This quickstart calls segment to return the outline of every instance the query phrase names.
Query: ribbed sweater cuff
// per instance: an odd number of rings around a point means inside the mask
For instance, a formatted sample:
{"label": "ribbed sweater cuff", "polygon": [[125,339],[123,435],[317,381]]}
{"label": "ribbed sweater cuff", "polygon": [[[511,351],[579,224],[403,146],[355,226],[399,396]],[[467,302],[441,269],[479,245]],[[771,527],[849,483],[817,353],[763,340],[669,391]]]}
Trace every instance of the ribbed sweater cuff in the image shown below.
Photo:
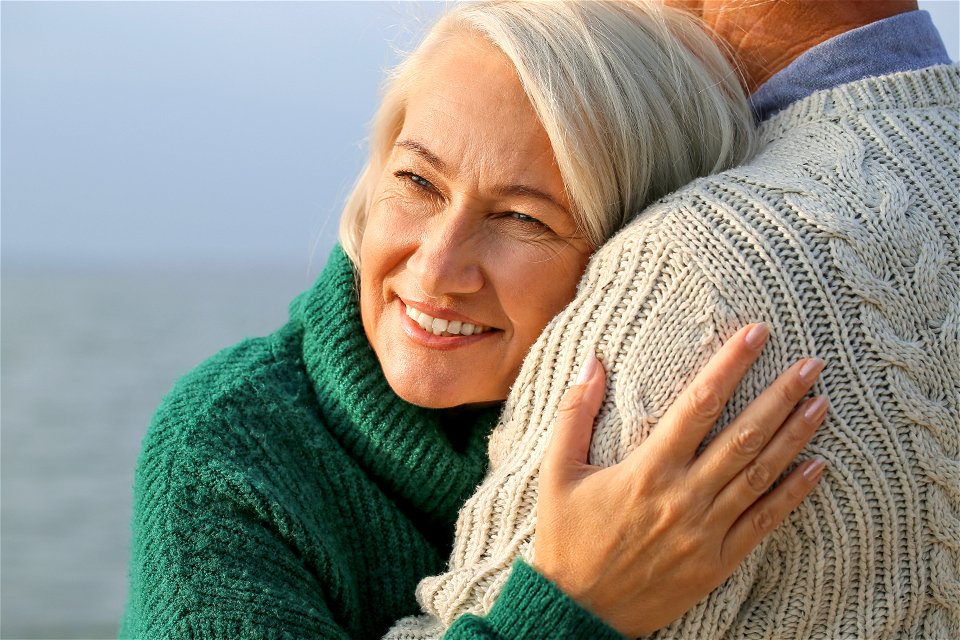
{"label": "ribbed sweater cuff", "polygon": [[522,560],[517,559],[513,565],[511,575],[486,618],[489,625],[503,638],[522,638],[529,640],[567,638],[571,639],[580,638],[624,640],[623,636],[569,597],[555,585]]}

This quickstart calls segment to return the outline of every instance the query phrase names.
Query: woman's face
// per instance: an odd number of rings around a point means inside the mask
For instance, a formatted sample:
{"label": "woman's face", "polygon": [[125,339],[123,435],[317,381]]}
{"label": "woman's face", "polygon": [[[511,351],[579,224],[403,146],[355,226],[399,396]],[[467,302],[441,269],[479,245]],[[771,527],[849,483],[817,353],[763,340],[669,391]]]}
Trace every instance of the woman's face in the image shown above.
{"label": "woman's face", "polygon": [[592,248],[575,224],[548,137],[538,120],[507,57],[477,36],[452,38],[435,52],[408,100],[404,122],[379,181],[361,243],[361,310],[365,332],[377,355],[389,384],[399,396],[414,404],[438,408],[504,400],[530,347],[547,324],[572,298]]}

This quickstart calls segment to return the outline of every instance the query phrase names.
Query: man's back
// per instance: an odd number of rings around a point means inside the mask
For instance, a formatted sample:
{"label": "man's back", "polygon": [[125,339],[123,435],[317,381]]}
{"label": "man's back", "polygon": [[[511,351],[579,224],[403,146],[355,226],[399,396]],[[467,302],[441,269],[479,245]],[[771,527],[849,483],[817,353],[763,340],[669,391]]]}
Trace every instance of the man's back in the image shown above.
{"label": "man's back", "polygon": [[723,341],[747,321],[767,321],[773,329],[769,344],[727,409],[722,424],[745,407],[785,366],[803,356],[819,356],[828,362],[816,392],[828,394],[832,409],[809,449],[826,457],[828,469],[813,495],[719,589],[661,634],[665,637],[960,637],[960,316],[960,174],[958,136],[960,77],[957,66],[941,66],[855,82],[802,99],[762,126],[763,150],[749,165],[693,184],[649,210],[596,253],[574,302],[550,326],[527,359],[490,446],[491,474],[461,512],[450,572],[421,584],[419,595],[425,610],[447,623],[462,612],[489,610],[517,553],[533,558],[537,471],[561,395],[574,378],[585,349],[595,347],[609,374],[609,391],[594,433],[591,462],[607,466],[620,460],[644,438],[676,396]]}

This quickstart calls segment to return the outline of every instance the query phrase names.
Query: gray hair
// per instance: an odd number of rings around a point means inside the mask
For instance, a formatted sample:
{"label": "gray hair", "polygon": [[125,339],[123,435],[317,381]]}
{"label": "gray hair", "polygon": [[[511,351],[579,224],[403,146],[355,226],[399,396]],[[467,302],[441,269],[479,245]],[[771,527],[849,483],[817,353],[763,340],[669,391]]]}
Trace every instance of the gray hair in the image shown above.
{"label": "gray hair", "polygon": [[596,247],[600,245],[648,204],[699,177],[729,168],[744,161],[754,149],[754,122],[736,71],[696,17],[649,0],[561,2],[553,1],[496,0],[457,5],[436,23],[419,46],[388,75],[381,105],[372,123],[369,159],[347,201],[340,223],[340,241],[348,256],[358,265],[360,242],[377,181],[404,121],[406,101],[433,50],[448,39],[466,31],[482,36],[511,59],[526,93],[549,138],[579,228]]}

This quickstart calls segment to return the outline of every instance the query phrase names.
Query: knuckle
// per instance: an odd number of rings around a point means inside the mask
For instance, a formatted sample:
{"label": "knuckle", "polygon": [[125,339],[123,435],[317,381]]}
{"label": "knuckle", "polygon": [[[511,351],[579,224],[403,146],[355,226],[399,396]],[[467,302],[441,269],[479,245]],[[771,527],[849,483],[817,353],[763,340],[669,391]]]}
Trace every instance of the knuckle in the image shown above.
{"label": "knuckle", "polygon": [[763,493],[771,485],[771,476],[770,471],[767,466],[760,462],[754,462],[747,467],[745,471],[745,478],[751,489],[758,493]]}
{"label": "knuckle", "polygon": [[800,487],[791,483],[783,483],[787,504],[791,507],[800,503],[807,494],[808,492]]}
{"label": "knuckle", "polygon": [[764,436],[762,430],[755,424],[749,423],[739,429],[734,440],[734,445],[737,453],[747,456],[752,456],[758,453],[762,447],[764,442]]}
{"label": "knuckle", "polygon": [[811,435],[802,428],[796,428],[788,424],[786,428],[784,429],[786,433],[787,442],[794,448],[800,447],[808,441]]}
{"label": "knuckle", "polygon": [[703,541],[697,536],[693,535],[679,535],[674,537],[672,544],[675,550],[680,557],[689,558],[698,554],[704,547]]}
{"label": "knuckle", "polygon": [[558,408],[558,417],[569,416],[576,413],[581,406],[584,390],[581,386],[575,386],[567,390]]}
{"label": "knuckle", "polygon": [[795,404],[800,397],[802,397],[802,392],[795,389],[793,384],[787,383],[782,384],[778,384],[774,386],[777,401],[782,404],[791,406]]}
{"label": "knuckle", "polygon": [[552,457],[548,453],[540,464],[538,475],[538,486],[542,494],[543,489],[551,483],[554,478],[558,475],[557,469]]}
{"label": "knuckle", "polygon": [[652,474],[646,465],[637,468],[629,475],[628,480],[625,484],[625,488],[628,490],[628,494],[638,500],[642,500],[645,495],[649,495],[654,482]]}
{"label": "knuckle", "polygon": [[645,497],[649,497],[655,486],[655,480],[645,468],[640,468],[631,473],[624,485],[625,492],[624,497],[627,501],[643,504]]}
{"label": "knuckle", "polygon": [[763,536],[770,532],[773,527],[773,519],[770,513],[765,509],[761,509],[752,517],[753,527],[758,535]]}
{"label": "knuckle", "polygon": [[795,489],[790,489],[786,491],[787,501],[788,504],[791,509],[800,504],[804,497],[805,497],[806,493]]}
{"label": "knuckle", "polygon": [[673,529],[680,522],[681,522],[686,514],[686,510],[675,500],[664,500],[659,506],[657,518],[660,527],[667,529]]}
{"label": "knuckle", "polygon": [[699,384],[693,390],[691,401],[691,408],[694,415],[698,416],[711,418],[719,414],[722,406],[719,394],[713,387],[707,384]]}
{"label": "knuckle", "polygon": [[[643,510],[651,513],[660,524],[671,527],[673,531],[681,531],[685,534],[697,535],[701,533],[701,520],[696,514],[702,513],[704,509],[698,496],[694,495],[692,488],[680,478],[660,477],[649,481],[643,486],[635,483],[632,492],[636,504]],[[691,521],[696,522],[698,526],[689,526]]]}

